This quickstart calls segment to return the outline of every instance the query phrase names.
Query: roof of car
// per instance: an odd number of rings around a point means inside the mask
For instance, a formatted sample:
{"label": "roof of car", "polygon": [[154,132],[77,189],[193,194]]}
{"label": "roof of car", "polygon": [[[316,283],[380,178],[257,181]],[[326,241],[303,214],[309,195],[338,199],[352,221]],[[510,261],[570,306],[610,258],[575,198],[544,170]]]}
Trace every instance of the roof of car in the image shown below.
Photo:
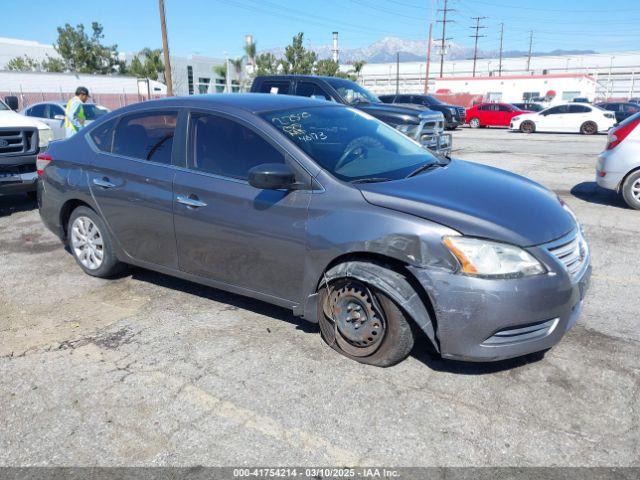
{"label": "roof of car", "polygon": [[217,94],[195,95],[168,98],[143,102],[134,105],[135,107],[144,108],[163,106],[213,107],[220,106],[236,108],[256,113],[260,112],[281,110],[310,107],[327,106],[336,106],[336,103],[330,103],[325,100],[320,100],[304,97],[289,95],[273,94],[251,93],[232,93],[228,94]]}
{"label": "roof of car", "polygon": [[341,80],[352,81],[344,78],[328,76],[310,75],[302,75],[292,74],[290,75],[273,75],[259,76],[255,79],[268,80],[278,80],[291,79],[314,80],[322,80],[326,81],[335,80]]}

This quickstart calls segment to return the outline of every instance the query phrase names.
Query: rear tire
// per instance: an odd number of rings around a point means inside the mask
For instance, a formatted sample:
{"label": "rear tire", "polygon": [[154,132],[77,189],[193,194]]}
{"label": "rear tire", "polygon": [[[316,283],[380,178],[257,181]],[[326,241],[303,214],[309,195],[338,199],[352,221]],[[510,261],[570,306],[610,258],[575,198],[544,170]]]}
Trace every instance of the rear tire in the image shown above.
{"label": "rear tire", "polygon": [[469,121],[469,126],[472,128],[477,128],[481,127],[481,124],[479,118],[475,117]]}
{"label": "rear tire", "polygon": [[598,132],[598,128],[596,123],[592,121],[588,121],[584,123],[583,123],[580,128],[580,133],[586,135],[593,135],[597,133]]}
{"label": "rear tire", "polygon": [[73,211],[69,219],[67,230],[68,243],[72,254],[80,267],[89,275],[101,278],[109,278],[123,271],[124,265],[117,258],[114,252],[114,243],[105,223],[97,213],[88,207],[80,206]]}
{"label": "rear tire", "polygon": [[[331,299],[325,287],[319,291],[318,314],[321,334],[324,341],[332,348],[343,355],[360,363],[383,367],[393,366],[406,358],[414,347],[414,336],[411,322],[397,305],[383,292],[356,280],[348,279],[336,279],[330,283]],[[377,312],[372,316],[365,315],[365,319],[360,325],[366,338],[354,340],[353,334],[359,335],[360,331],[341,320],[346,316],[352,315],[353,310],[340,308],[341,303],[349,293],[373,295],[372,305]],[[331,319],[331,315],[335,318],[338,326]],[[339,325],[343,325],[344,333]],[[347,304],[351,301],[347,298]]]}
{"label": "rear tire", "polygon": [[520,131],[523,133],[529,134],[534,133],[536,129],[535,124],[531,121],[525,121],[521,123],[520,127]]}
{"label": "rear tire", "polygon": [[628,176],[625,180],[622,186],[621,191],[622,196],[625,202],[629,207],[633,209],[640,210],[640,171],[636,171]]}

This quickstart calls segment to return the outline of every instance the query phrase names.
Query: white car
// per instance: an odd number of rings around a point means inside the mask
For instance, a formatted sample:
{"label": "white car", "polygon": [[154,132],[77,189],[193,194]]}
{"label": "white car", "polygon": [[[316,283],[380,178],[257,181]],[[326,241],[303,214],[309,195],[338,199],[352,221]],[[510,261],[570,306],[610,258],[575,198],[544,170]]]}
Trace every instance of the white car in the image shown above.
{"label": "white car", "polygon": [[[66,103],[61,101],[51,101],[32,104],[21,112],[23,115],[36,118],[40,121],[47,124],[53,131],[55,139],[64,139],[67,135],[64,127],[65,111]],[[83,107],[86,119],[86,126],[102,115],[109,113],[108,109],[100,105],[89,103],[85,103]]]}
{"label": "white car", "polygon": [[596,180],[598,185],[603,188],[613,190],[619,193],[630,207],[640,211],[640,112],[626,119],[609,132],[607,147],[598,157],[596,172]]}
{"label": "white car", "polygon": [[582,103],[568,103],[551,107],[541,111],[529,113],[517,116],[512,119],[510,125],[510,130],[520,131],[524,133],[546,132],[594,134],[599,133],[605,133],[616,124],[615,115],[598,107]]}

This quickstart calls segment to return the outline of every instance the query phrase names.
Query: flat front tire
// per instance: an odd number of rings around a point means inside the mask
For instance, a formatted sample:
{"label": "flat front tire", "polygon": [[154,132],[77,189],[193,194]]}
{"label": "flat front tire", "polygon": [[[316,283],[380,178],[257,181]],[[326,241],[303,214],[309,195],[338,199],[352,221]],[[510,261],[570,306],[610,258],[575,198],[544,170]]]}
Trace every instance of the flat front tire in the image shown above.
{"label": "flat front tire", "polygon": [[94,210],[84,206],[80,206],[73,211],[69,219],[67,230],[68,246],[78,265],[89,275],[102,278],[109,278],[121,272],[124,266],[116,257],[113,247],[113,241],[103,220]]}
{"label": "flat front tire", "polygon": [[623,198],[625,202],[629,207],[633,209],[640,210],[640,171],[637,171],[628,176],[625,180],[622,186],[621,193]]}
{"label": "flat front tire", "polygon": [[414,346],[414,335],[410,321],[394,301],[381,291],[356,280],[350,279],[336,279],[329,284],[329,289],[324,287],[319,291],[318,314],[322,338],[332,348],[343,355],[361,363],[382,367],[388,367],[399,363],[408,356]]}

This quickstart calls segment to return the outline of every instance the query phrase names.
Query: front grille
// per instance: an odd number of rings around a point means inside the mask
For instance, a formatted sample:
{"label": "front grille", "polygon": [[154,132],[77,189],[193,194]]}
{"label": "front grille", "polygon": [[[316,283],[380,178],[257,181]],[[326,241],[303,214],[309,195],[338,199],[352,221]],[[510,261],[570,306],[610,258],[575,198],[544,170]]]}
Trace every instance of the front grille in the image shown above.
{"label": "front grille", "polygon": [[460,120],[464,120],[466,115],[466,111],[465,109],[461,107],[456,107],[457,111],[458,117]]}
{"label": "front grille", "polygon": [[0,155],[17,155],[27,153],[35,153],[37,145],[37,136],[34,128],[27,128],[17,129],[0,129]]}
{"label": "front grille", "polygon": [[558,259],[563,264],[569,275],[573,278],[581,271],[588,257],[588,248],[583,236],[579,233],[572,238],[566,241],[548,248],[548,251]]}
{"label": "front grille", "polygon": [[553,332],[559,321],[559,317],[545,321],[521,326],[506,328],[498,331],[484,341],[482,345],[487,345],[492,346],[509,344],[542,338]]}

